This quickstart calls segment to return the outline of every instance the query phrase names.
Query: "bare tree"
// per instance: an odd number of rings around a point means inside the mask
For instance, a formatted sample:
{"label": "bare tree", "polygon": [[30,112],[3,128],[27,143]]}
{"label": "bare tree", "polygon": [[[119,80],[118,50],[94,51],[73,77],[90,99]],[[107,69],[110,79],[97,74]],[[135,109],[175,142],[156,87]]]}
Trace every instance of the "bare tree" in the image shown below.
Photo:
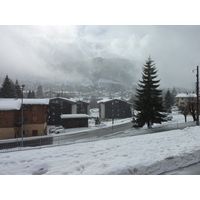
{"label": "bare tree", "polygon": [[193,99],[195,98],[190,98],[189,97],[187,106],[189,111],[193,118],[193,121],[196,121],[196,115],[197,111],[196,113],[197,107],[196,100]]}
{"label": "bare tree", "polygon": [[187,105],[182,105],[184,106],[179,106],[179,111],[182,112],[180,113],[184,115],[185,121],[186,123],[187,121],[187,115],[189,114],[189,110]]}

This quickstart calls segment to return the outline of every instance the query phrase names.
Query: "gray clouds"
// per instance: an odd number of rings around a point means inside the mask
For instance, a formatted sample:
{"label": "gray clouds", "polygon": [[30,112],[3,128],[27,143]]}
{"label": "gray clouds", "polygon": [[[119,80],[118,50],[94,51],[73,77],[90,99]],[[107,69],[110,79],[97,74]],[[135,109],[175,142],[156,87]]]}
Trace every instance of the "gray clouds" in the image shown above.
{"label": "gray clouds", "polygon": [[81,75],[77,74],[63,74],[60,70],[58,66],[73,61],[89,60],[95,57],[112,58],[123,58],[132,61],[137,69],[137,76],[140,80],[142,67],[149,54],[155,62],[158,70],[158,76],[161,80],[162,87],[172,87],[174,86],[191,88],[195,80],[195,75],[190,72],[200,63],[200,40],[199,36],[200,30],[200,26],[130,26],[132,25],[124,26],[59,26],[29,26],[0,26],[0,66],[2,75],[7,74],[18,77],[22,74],[26,76],[30,75],[42,78],[48,77],[53,79],[57,77],[70,80],[77,79],[81,79]]}

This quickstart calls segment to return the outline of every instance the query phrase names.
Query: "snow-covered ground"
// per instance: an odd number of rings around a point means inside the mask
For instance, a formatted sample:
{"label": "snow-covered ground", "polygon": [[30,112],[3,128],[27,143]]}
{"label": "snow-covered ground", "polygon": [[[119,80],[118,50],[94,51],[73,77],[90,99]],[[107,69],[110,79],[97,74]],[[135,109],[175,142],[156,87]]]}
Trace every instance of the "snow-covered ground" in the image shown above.
{"label": "snow-covered ground", "polygon": [[[60,135],[67,134],[72,134],[74,133],[88,131],[97,129],[102,128],[114,126],[126,123],[131,122],[131,118],[126,118],[124,119],[115,119],[113,124],[112,120],[107,120],[101,121],[100,125],[95,125],[95,121],[94,119],[90,119],[89,122],[89,127],[75,128],[71,128],[65,129],[61,131],[60,130]],[[168,121],[161,124],[155,124],[151,127],[154,128],[159,127],[172,124],[176,124],[178,128],[178,124],[181,123],[185,122],[184,120],[184,116],[181,114],[179,114],[175,112],[171,114],[169,114],[173,117],[172,121]],[[92,109],[94,110],[90,116],[96,117],[99,116],[98,111],[99,110]],[[187,116],[187,122],[193,121],[192,116]],[[54,128],[56,127],[54,126],[49,126],[48,128],[48,132],[49,134],[49,129]],[[147,126],[145,126],[141,129],[147,129]],[[54,135],[56,135],[55,133]]]}
{"label": "snow-covered ground", "polygon": [[[53,174],[62,175],[66,174],[73,175],[84,175],[121,174],[158,174],[192,164],[200,161],[200,127],[194,127],[181,130],[176,130],[151,134],[105,140],[70,145],[23,151],[4,153],[0,154],[0,175],[25,174],[29,175],[33,174],[43,174],[48,175]],[[175,115],[172,117],[182,118],[184,119],[182,115]]]}

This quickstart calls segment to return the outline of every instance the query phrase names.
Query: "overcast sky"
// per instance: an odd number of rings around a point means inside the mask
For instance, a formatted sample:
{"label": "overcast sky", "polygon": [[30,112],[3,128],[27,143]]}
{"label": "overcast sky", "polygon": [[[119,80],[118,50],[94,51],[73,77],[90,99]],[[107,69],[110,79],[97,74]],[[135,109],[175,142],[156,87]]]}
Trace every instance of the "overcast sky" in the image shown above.
{"label": "overcast sky", "polygon": [[[200,64],[200,26],[185,26],[139,25],[106,25],[68,26],[35,26],[31,25],[27,26],[16,26],[4,25],[0,27],[0,60],[1,76],[9,75],[17,78],[30,75],[41,77],[54,77],[63,75],[61,72],[56,70],[56,65],[61,62],[67,63],[68,61],[85,60],[91,59],[95,57],[110,58],[117,57],[131,60],[139,71],[137,79],[141,79],[141,73],[142,67],[149,56],[155,61],[158,71],[158,78],[161,79],[161,86],[166,87],[186,87],[190,89],[194,88],[194,83],[196,79],[195,73],[190,72]],[[70,79],[75,77],[65,75]]]}

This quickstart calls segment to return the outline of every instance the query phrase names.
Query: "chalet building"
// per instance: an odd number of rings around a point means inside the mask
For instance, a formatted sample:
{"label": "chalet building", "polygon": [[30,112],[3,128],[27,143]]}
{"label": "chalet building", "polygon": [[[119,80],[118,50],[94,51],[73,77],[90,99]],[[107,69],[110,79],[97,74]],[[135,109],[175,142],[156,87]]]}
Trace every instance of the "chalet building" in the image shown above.
{"label": "chalet building", "polygon": [[[38,136],[46,135],[47,131],[46,132],[47,126],[47,116],[49,101],[48,99],[23,99],[23,137]],[[22,129],[21,119],[22,115],[22,103],[21,99],[0,99],[0,139],[8,139],[21,137]]]}
{"label": "chalet building", "polygon": [[88,127],[88,118],[91,116],[84,114],[62,114],[61,117],[61,124],[65,129],[68,128],[83,127]]}
{"label": "chalet building", "polygon": [[89,115],[90,113],[90,104],[87,102],[79,100],[79,101],[76,102],[77,108],[77,114],[84,114]]}
{"label": "chalet building", "polygon": [[47,122],[49,107],[49,99],[24,99],[23,102],[24,112],[23,110],[24,120],[24,136],[39,136],[46,135],[47,133]]}
{"label": "chalet building", "polygon": [[57,92],[55,91],[50,90],[43,92],[44,99],[45,98],[50,98],[57,97]]}
{"label": "chalet building", "polygon": [[98,101],[99,105],[99,114],[101,119],[108,119],[123,118],[127,118],[132,116],[131,109],[131,104],[125,101],[118,99],[111,99],[107,100],[102,100]]}
{"label": "chalet building", "polygon": [[76,114],[76,102],[73,101],[66,98],[58,97],[50,99],[49,104],[49,112],[48,125],[61,125],[61,115],[64,114]]}
{"label": "chalet building", "polygon": [[183,107],[187,106],[188,102],[195,103],[196,103],[197,95],[194,93],[178,93],[180,94],[176,95],[175,100],[176,98],[176,105],[179,107]]}

